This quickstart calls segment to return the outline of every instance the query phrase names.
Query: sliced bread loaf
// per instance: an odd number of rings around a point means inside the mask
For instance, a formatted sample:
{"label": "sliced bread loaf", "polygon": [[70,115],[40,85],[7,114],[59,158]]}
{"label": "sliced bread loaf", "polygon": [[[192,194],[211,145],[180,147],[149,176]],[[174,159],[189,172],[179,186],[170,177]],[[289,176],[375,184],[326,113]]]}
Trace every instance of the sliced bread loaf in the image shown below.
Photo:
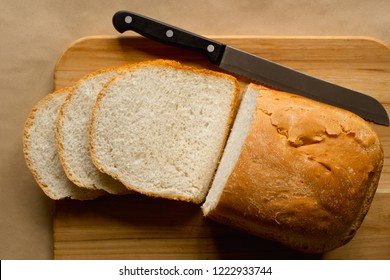
{"label": "sliced bread loaf", "polygon": [[205,216],[262,237],[278,241],[292,248],[312,253],[319,253],[331,250],[345,244],[354,236],[369,208],[377,187],[383,164],[383,153],[381,144],[375,131],[361,118],[347,111],[297,96],[259,86],[251,85],[245,94],[214,180],[205,202],[202,207]]}
{"label": "sliced bread loaf", "polygon": [[60,160],[69,179],[78,186],[89,189],[101,189],[113,194],[124,194],[131,193],[121,183],[106,174],[102,173],[93,165],[89,150],[88,137],[88,133],[92,110],[98,94],[106,83],[111,79],[123,71],[125,67],[109,68],[100,70],[85,76],[76,83],[61,108],[59,117],[57,123],[56,135]]}
{"label": "sliced bread loaf", "polygon": [[239,92],[238,80],[231,76],[207,70],[202,70],[182,65],[174,61],[157,60],[136,65],[120,76],[108,83],[100,94],[94,107],[90,130],[90,145],[93,161],[100,170],[118,179],[129,188],[146,195],[199,203],[204,200],[222,152],[234,115]]}
{"label": "sliced bread loaf", "polygon": [[84,200],[93,199],[106,193],[103,191],[97,191],[82,189],[72,183],[67,177],[60,163],[57,152],[57,147],[55,139],[55,123],[59,113],[60,107],[71,90],[70,88],[66,88],[48,95],[43,98],[32,110],[25,124],[23,136],[23,149],[26,162],[35,179],[46,195],[55,200],[66,198],[68,197],[73,199]]}

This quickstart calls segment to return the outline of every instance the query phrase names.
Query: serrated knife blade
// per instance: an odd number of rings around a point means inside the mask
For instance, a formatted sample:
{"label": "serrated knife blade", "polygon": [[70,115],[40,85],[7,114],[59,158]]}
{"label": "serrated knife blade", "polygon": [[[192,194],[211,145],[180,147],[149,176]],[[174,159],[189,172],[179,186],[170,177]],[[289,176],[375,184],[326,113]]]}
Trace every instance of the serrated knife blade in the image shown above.
{"label": "serrated knife blade", "polygon": [[113,25],[118,31],[122,33],[128,30],[134,31],[148,38],[175,46],[194,50],[206,55],[210,62],[229,72],[233,72],[274,88],[296,94],[348,110],[358,115],[367,120],[383,125],[389,126],[389,118],[385,109],[381,103],[372,97],[356,91],[313,77],[292,69],[246,52],[196,34],[162,22],[139,14],[127,11],[119,11],[113,17]]}

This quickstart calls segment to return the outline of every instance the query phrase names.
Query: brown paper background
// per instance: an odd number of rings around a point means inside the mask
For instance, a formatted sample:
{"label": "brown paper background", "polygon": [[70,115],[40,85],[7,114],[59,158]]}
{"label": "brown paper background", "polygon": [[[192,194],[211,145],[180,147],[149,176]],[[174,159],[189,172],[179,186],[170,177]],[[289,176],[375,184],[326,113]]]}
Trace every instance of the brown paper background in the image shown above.
{"label": "brown paper background", "polygon": [[55,65],[61,54],[72,42],[84,36],[97,35],[118,35],[111,23],[112,15],[119,10],[130,10],[147,15],[203,35],[240,35],[315,36],[371,36],[390,45],[390,0],[323,0],[319,1],[303,0],[256,1],[252,0],[214,0],[184,1],[128,0],[124,1],[90,0],[78,1],[40,0],[34,1],[0,0],[0,90],[1,94],[0,111],[0,180],[0,259],[51,259],[53,254],[52,225],[53,203],[38,187],[24,162],[21,137],[25,119],[33,106],[45,95],[53,90],[53,73]]}

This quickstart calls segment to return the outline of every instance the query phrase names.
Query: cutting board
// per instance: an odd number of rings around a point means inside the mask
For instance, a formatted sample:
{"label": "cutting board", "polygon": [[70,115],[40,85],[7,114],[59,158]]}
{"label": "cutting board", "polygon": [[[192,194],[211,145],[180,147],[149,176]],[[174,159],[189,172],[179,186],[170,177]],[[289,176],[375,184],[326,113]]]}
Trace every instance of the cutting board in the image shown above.
{"label": "cutting board", "polygon": [[[189,203],[151,198],[136,194],[124,196],[105,196],[93,201],[84,202],[67,200],[55,202],[54,229],[54,259],[61,259],[390,259],[390,128],[373,124],[384,146],[385,158],[384,168],[377,192],[371,207],[361,227],[352,241],[346,245],[328,253],[319,255],[309,255],[290,250],[278,244],[240,232],[202,217],[200,206]],[[326,80],[363,92],[376,98],[384,104],[390,113],[390,49],[379,42],[368,38],[344,37],[295,38],[277,37],[232,37],[212,37],[222,42]],[[174,59],[186,64],[218,70],[203,57],[193,52],[179,49],[134,36],[135,37],[88,37],[75,42],[63,53],[56,66],[54,78],[55,89],[71,85],[84,75],[100,68],[159,58]],[[238,77],[242,85],[248,82],[243,78]]]}

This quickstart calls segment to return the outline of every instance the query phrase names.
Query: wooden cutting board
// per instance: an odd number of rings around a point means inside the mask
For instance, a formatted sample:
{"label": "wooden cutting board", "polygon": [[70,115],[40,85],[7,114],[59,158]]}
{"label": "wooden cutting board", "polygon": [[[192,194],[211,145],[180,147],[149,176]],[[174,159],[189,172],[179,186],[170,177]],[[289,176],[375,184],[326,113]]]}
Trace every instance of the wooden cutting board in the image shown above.
{"label": "wooden cutting board", "polygon": [[[355,238],[348,244],[331,252],[321,255],[308,255],[287,249],[275,243],[248,235],[203,218],[199,206],[188,203],[150,198],[139,195],[117,196],[106,196],[93,201],[84,202],[65,200],[56,202],[54,221],[54,259],[61,259],[390,259],[390,128],[373,124],[383,143],[385,155],[385,164],[379,186],[371,208]],[[272,37],[214,37],[214,39],[318,77],[368,94],[380,100],[390,113],[390,50],[382,44],[369,38],[343,37],[298,38]],[[201,56],[195,53],[160,44],[140,37],[89,37],[77,41],[64,52],[55,69],[54,81],[56,89],[71,85],[85,74],[100,68],[159,58],[178,60],[186,64],[217,69]],[[245,79],[239,78],[242,84],[246,83]]]}

